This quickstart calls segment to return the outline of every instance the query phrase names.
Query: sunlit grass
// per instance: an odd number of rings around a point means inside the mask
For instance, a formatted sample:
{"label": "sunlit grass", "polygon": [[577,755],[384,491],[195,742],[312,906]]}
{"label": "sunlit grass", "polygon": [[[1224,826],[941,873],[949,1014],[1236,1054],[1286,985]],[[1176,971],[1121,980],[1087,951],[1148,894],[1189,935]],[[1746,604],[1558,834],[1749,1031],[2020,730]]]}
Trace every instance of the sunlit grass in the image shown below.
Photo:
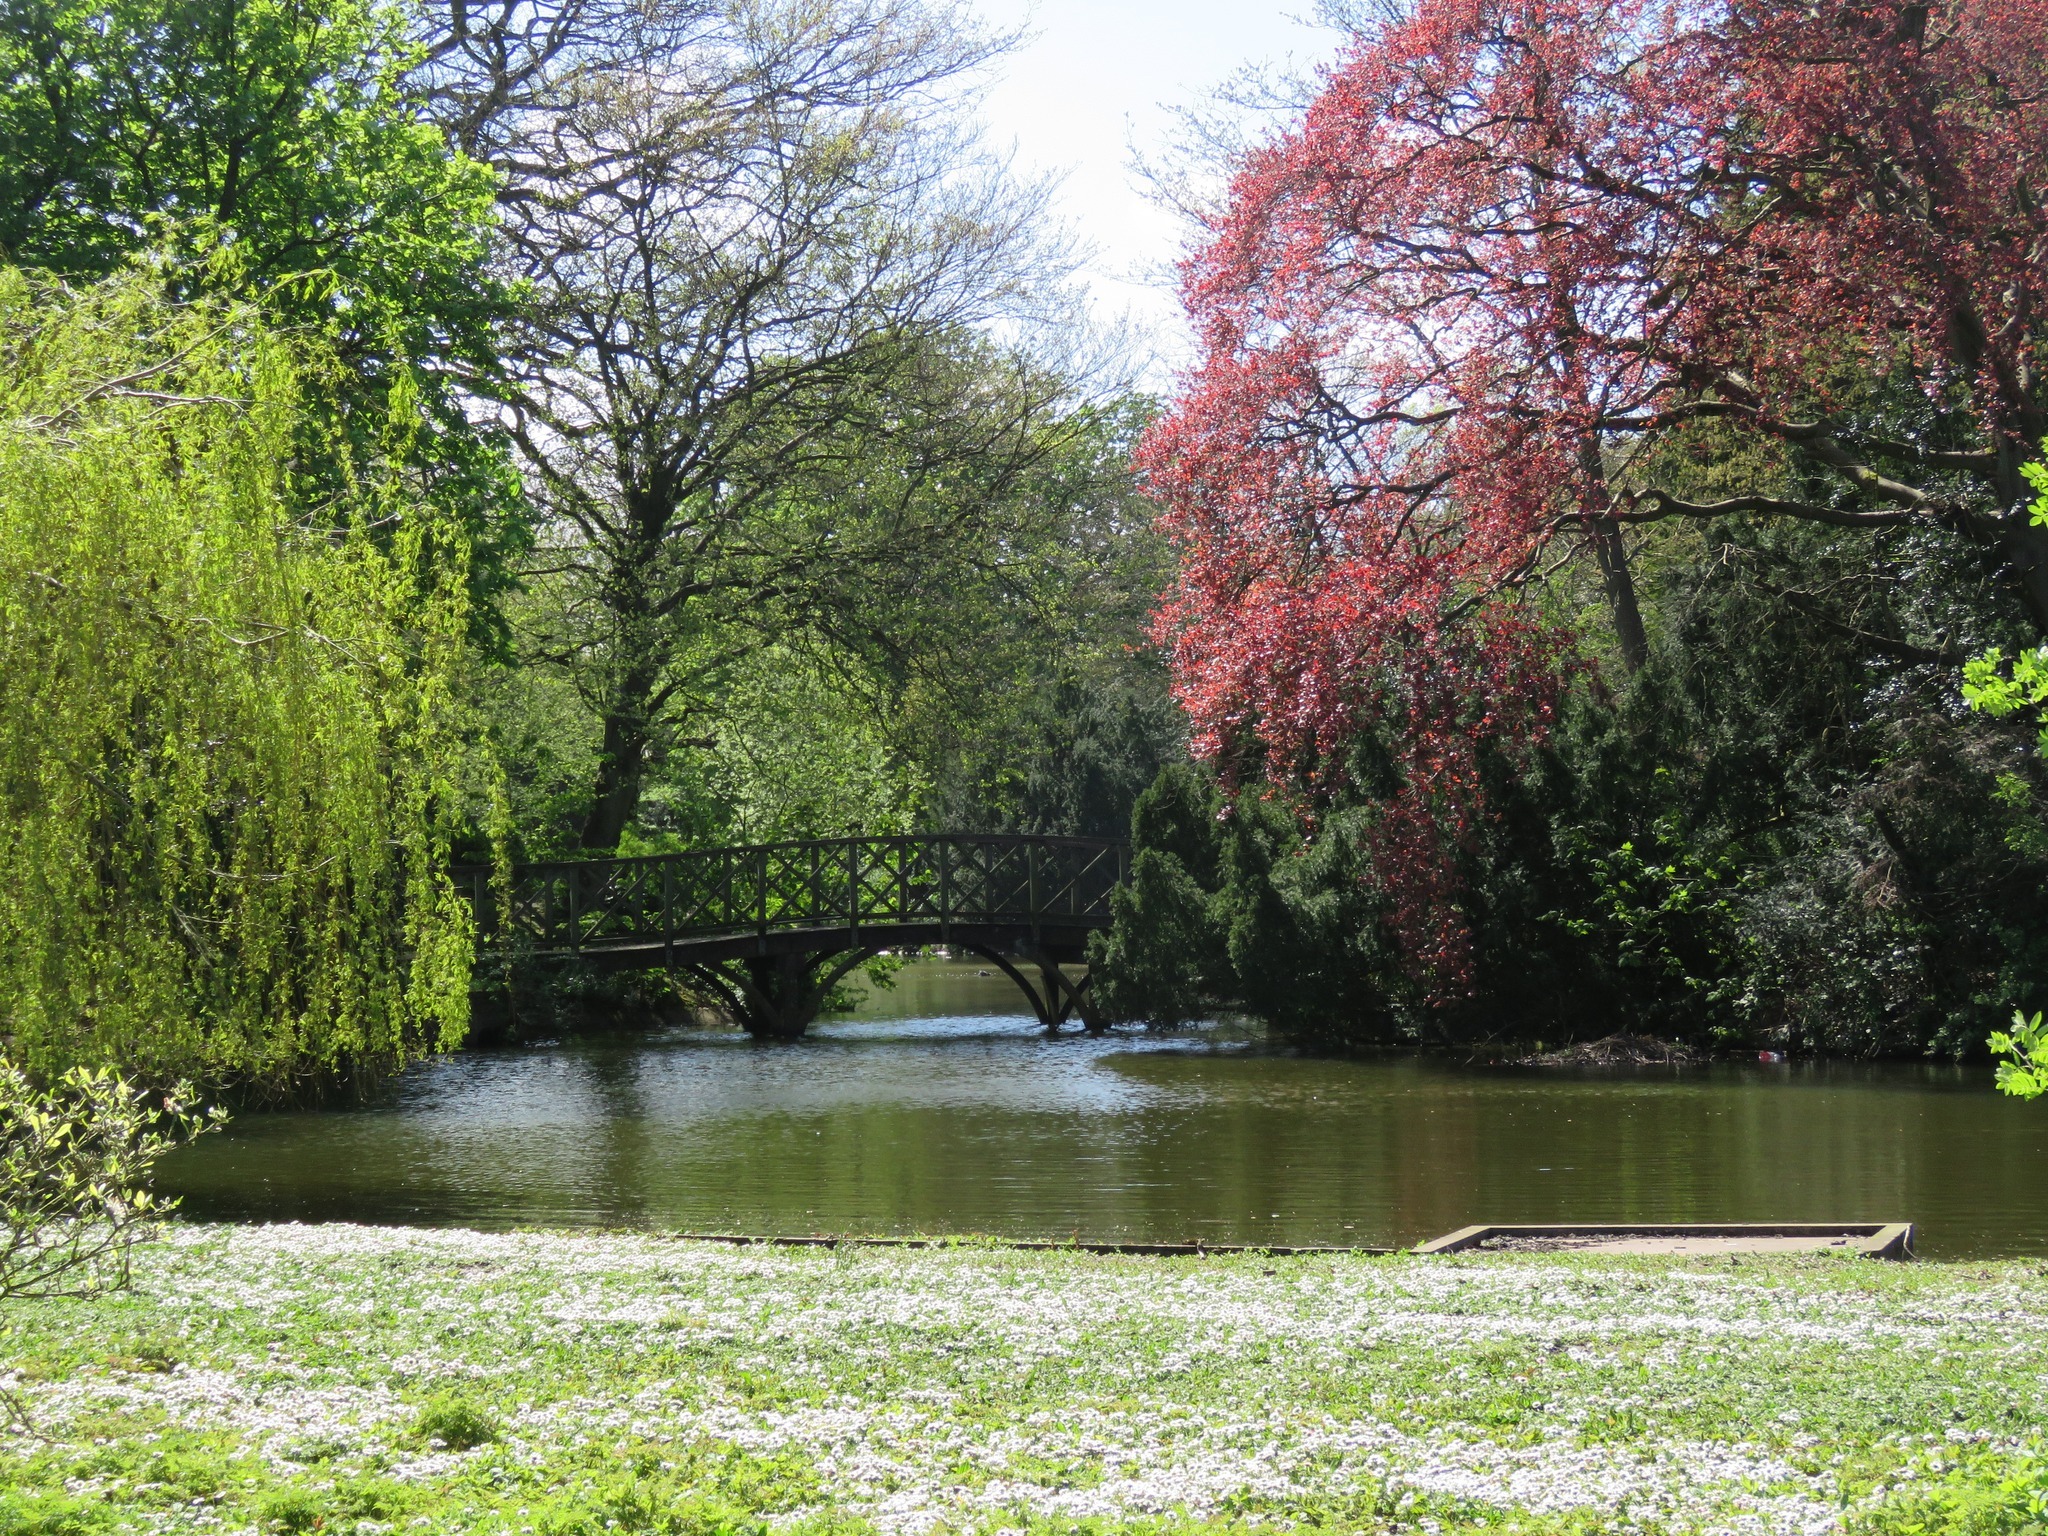
{"label": "sunlit grass", "polygon": [[0,1533],[225,1530],[540,1532],[806,1530],[1518,1529],[1528,1533],[1671,1530],[2016,1532],[2048,1528],[2048,1481],[2033,1456],[2048,1415],[2048,1268],[2038,1264],[1894,1265],[1834,1257],[1672,1261],[1558,1256],[1450,1258],[1119,1258],[1001,1248],[743,1250],[649,1237],[406,1231],[337,1227],[183,1228],[141,1258],[135,1293],[89,1304],[27,1304],[4,1314],[4,1358],[33,1430],[0,1440]]}

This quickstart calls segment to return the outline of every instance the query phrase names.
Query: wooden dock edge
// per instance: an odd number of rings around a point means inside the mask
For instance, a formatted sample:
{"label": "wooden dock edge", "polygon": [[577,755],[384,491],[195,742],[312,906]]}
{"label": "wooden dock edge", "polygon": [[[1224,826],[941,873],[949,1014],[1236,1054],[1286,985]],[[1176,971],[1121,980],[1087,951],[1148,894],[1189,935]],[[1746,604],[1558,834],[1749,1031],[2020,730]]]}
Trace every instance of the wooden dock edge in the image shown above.
{"label": "wooden dock edge", "polygon": [[1566,1224],[1484,1224],[1468,1226],[1418,1245],[1412,1252],[1428,1255],[1469,1251],[1496,1237],[1601,1237],[1850,1237],[1858,1239],[1853,1250],[1865,1257],[1902,1261],[1913,1257],[1914,1229],[1913,1223],[1570,1223]]}

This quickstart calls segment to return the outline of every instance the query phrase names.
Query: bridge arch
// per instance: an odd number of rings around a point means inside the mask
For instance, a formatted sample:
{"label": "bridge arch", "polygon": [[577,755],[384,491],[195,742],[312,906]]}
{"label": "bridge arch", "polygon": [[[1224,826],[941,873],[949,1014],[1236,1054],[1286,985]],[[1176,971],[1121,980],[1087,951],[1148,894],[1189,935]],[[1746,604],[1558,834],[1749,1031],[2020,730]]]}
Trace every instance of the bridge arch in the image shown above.
{"label": "bridge arch", "polygon": [[1011,835],[935,834],[802,841],[639,857],[537,863],[515,867],[508,889],[497,886],[487,866],[454,871],[473,908],[485,956],[532,962],[569,961],[605,969],[671,969],[701,981],[756,1037],[790,1039],[805,1033],[834,982],[880,951],[942,944],[987,958],[1017,983],[1048,1030],[1074,1019],[1097,1028],[1086,979],[1067,976],[1066,968],[1084,963],[1087,935],[1110,924],[1110,893],[1128,872],[1128,846],[1112,840]]}

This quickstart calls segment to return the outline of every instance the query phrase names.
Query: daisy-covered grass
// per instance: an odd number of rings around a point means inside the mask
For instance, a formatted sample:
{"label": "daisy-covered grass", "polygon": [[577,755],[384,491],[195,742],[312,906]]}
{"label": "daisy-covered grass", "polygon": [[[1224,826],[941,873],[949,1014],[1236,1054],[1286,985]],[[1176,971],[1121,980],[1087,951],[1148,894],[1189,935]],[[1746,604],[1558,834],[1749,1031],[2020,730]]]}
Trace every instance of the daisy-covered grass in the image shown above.
{"label": "daisy-covered grass", "polygon": [[1021,1251],[968,1243],[934,1250],[736,1248],[643,1235],[502,1234],[332,1226],[190,1227],[141,1252],[133,1292],[89,1303],[21,1303],[0,1314],[0,1361],[23,1416],[0,1441],[0,1532],[231,1531],[607,1532],[1302,1529],[1999,1533],[2047,1529],[2048,1265],[1897,1265],[1834,1257],[1667,1260],[1584,1256],[1154,1258]]}

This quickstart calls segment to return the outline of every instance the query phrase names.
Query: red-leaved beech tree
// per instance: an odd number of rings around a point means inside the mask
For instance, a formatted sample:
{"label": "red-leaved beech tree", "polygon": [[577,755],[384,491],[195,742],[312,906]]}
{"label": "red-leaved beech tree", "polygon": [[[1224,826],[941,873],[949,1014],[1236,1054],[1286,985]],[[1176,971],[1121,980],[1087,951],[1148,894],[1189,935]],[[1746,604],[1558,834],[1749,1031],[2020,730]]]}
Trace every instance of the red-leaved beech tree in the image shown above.
{"label": "red-leaved beech tree", "polygon": [[[1785,516],[1851,528],[1938,526],[1995,549],[2037,628],[2048,635],[2048,531],[2030,523],[2022,467],[2045,432],[2048,288],[2048,0],[1802,5],[1766,0],[1415,0],[1359,37],[1297,127],[1246,155],[1183,286],[1202,357],[1139,455],[1181,552],[1180,581],[1159,618],[1200,749],[1237,774],[1249,764],[1314,796],[1336,789],[1361,732],[1387,744],[1399,783],[1381,798],[1377,862],[1411,965],[1454,994],[1466,971],[1455,862],[1484,807],[1476,765],[1484,749],[1514,753],[1542,736],[1574,651],[1518,600],[1553,563],[1589,557],[1600,573],[1623,666],[1640,666],[1649,645],[1628,570],[1627,525],[1674,517]],[[1752,466],[1734,494],[1701,495],[1697,451],[1709,433],[1720,476]]]}

